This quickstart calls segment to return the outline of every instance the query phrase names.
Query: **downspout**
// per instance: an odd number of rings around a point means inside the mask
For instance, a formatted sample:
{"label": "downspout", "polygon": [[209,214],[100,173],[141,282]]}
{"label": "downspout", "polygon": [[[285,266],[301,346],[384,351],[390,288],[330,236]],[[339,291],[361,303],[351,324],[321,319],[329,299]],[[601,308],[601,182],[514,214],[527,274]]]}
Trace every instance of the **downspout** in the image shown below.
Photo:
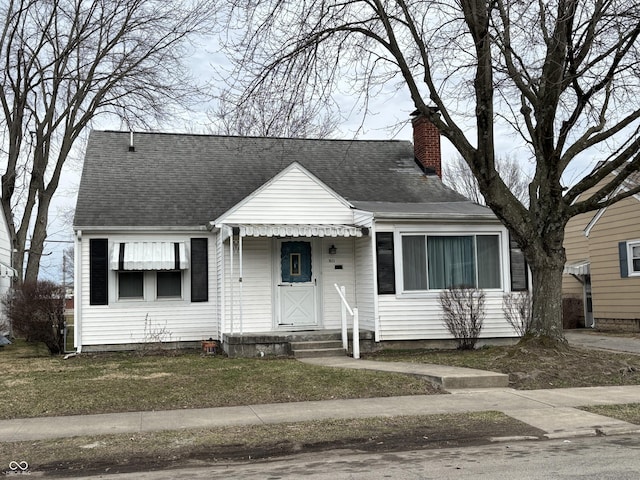
{"label": "downspout", "polygon": [[81,339],[82,319],[82,303],[83,299],[82,290],[80,279],[83,277],[82,250],[82,230],[77,230],[75,238],[74,264],[76,267],[76,271],[74,277],[74,344],[77,353],[81,353],[82,349]]}

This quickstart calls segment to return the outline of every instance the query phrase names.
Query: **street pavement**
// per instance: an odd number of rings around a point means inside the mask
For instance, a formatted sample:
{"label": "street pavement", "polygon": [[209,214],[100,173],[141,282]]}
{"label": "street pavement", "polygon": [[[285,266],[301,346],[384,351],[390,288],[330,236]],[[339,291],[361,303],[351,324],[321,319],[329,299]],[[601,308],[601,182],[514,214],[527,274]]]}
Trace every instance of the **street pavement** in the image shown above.
{"label": "street pavement", "polygon": [[[414,364],[393,363],[393,371],[425,376],[445,386],[450,395],[428,395],[302,402],[184,410],[129,412],[125,413],[16,419],[0,421],[0,442],[30,441],[87,435],[95,435],[247,425],[286,423],[314,420],[473,412],[491,410],[498,411],[544,431],[547,438],[563,438],[579,436],[640,433],[640,426],[579,410],[580,406],[632,403],[640,402],[640,386],[617,386],[521,391],[501,386],[504,379],[482,371],[432,365],[425,365],[419,368]],[[606,349],[640,353],[640,339],[601,336],[586,332],[571,331],[567,337],[570,343],[591,348],[602,348],[606,341]],[[328,357],[324,359],[304,359],[308,362],[338,368],[380,369],[389,371],[389,363]],[[471,379],[468,384],[475,388],[451,388],[451,385],[464,385],[464,379]],[[478,379],[486,381],[484,387]]]}

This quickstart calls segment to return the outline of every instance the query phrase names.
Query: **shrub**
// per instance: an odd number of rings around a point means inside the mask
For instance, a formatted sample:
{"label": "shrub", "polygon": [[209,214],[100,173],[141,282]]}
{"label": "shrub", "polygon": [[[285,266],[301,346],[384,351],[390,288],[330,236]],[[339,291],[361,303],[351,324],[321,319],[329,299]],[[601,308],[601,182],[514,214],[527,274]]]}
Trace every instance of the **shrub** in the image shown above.
{"label": "shrub", "polygon": [[165,343],[172,341],[173,334],[167,327],[167,322],[165,321],[164,326],[152,322],[147,312],[144,322],[144,326],[143,337],[138,347],[137,352],[141,355],[145,355],[151,353],[158,353],[165,350]]}
{"label": "shrub", "polygon": [[503,300],[503,310],[505,317],[508,322],[514,329],[519,336],[525,336],[530,330],[532,319],[532,300],[529,291],[523,292],[511,292],[504,295]]}
{"label": "shrub", "polygon": [[12,324],[14,334],[25,338],[26,342],[41,342],[45,344],[52,355],[62,353],[64,349],[64,288],[49,281],[39,281],[37,282],[27,283],[15,288],[2,300],[8,317]]}
{"label": "shrub", "polygon": [[583,299],[575,295],[568,295],[563,298],[563,329],[574,329],[579,327],[577,326],[585,326],[584,313],[584,304]]}
{"label": "shrub", "polygon": [[459,287],[455,287],[442,291],[439,298],[444,314],[443,322],[449,331],[457,341],[457,348],[463,350],[469,350],[474,349],[481,332],[485,315],[484,308],[485,296],[484,291],[475,288]]}

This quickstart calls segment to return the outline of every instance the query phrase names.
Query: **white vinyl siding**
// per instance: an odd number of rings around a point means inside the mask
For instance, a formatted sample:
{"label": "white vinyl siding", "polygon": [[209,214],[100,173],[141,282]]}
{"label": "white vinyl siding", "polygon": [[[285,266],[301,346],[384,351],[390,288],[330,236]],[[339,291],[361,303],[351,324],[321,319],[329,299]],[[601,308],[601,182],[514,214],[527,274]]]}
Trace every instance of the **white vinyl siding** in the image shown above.
{"label": "white vinyl siding", "polygon": [[[346,298],[352,308],[356,306],[356,293],[354,247],[354,241],[358,242],[362,238],[325,238],[321,243],[322,247],[318,258],[322,258],[322,286],[320,294],[322,295],[322,310],[323,318],[322,327],[326,329],[341,329],[341,301],[334,285],[344,286],[346,290]],[[336,253],[332,255],[328,253],[332,245],[336,247]]]}
{"label": "white vinyl siding", "polygon": [[265,238],[243,237],[242,242],[242,282],[240,282],[240,244],[233,252],[233,266],[231,262],[230,240],[226,241],[224,246],[225,264],[225,295],[224,302],[225,308],[224,315],[225,333],[267,332],[273,330],[272,277],[272,239]]}
{"label": "white vinyl siding", "polygon": [[[442,312],[437,293],[431,293],[428,297],[416,298],[402,298],[401,300],[389,295],[379,297],[379,308],[380,340],[385,341],[400,340],[449,339],[453,338],[442,321]],[[489,338],[512,337],[516,336],[515,332],[505,319],[502,310],[502,292],[486,292],[485,303],[485,311],[486,315],[480,337]]]}
{"label": "white vinyl siding", "polygon": [[[8,227],[5,218],[4,213],[0,212],[0,261],[5,265],[12,266],[11,243],[9,236]],[[0,276],[0,297],[4,296],[11,286],[11,280],[10,276]],[[6,333],[2,331],[3,324],[3,320],[5,316],[4,311],[4,306],[0,304],[0,334]]]}
{"label": "white vinyl siding", "polygon": [[353,225],[353,213],[347,204],[299,167],[293,166],[254,193],[224,216],[224,222],[228,224],[338,224]]}
{"label": "white vinyl siding", "polygon": [[629,276],[640,276],[640,241],[635,241],[631,242],[627,242],[627,250],[628,268],[628,272]]}
{"label": "white vinyl siding", "polygon": [[[131,344],[152,341],[154,336],[161,334],[162,341],[197,341],[211,337],[217,338],[217,330],[215,293],[217,286],[215,272],[216,260],[213,236],[209,237],[209,302],[192,303],[188,300],[190,288],[188,270],[183,275],[183,299],[168,298],[159,300],[153,297],[140,300],[117,301],[117,272],[109,269],[109,305],[89,305],[90,292],[89,271],[89,239],[94,238],[109,238],[109,249],[113,247],[114,242],[139,241],[181,241],[189,244],[191,236],[200,238],[204,235],[172,235],[141,234],[133,236],[124,234],[114,235],[93,235],[83,232],[79,256],[81,281],[77,284],[81,285],[79,312],[83,318],[75,320],[80,337],[76,342],[83,346]],[[154,272],[148,272],[152,276],[152,284],[155,280]]]}
{"label": "white vinyl siding", "polygon": [[[226,294],[226,287],[224,282],[225,274],[225,258],[224,254],[225,250],[224,244],[222,240],[223,236],[220,232],[216,237],[215,243],[216,261],[215,268],[216,290],[216,298],[220,300],[216,303],[216,314],[219,336],[218,340],[222,340],[222,334],[226,332],[226,320],[224,316],[226,309],[226,304],[225,300]],[[209,249],[213,248],[210,244]]]}
{"label": "white vinyl siding", "polygon": [[369,235],[355,240],[355,264],[357,265],[356,272],[356,305],[359,310],[359,319],[361,328],[373,331],[375,330],[375,300],[376,290],[374,273],[373,248],[373,237],[371,233]]}
{"label": "white vinyl siding", "polygon": [[426,237],[432,235],[436,236],[449,235],[496,235],[499,239],[500,272],[502,288],[498,290],[485,290],[485,310],[486,316],[480,338],[513,337],[517,335],[505,319],[502,309],[504,292],[508,290],[510,283],[508,247],[508,235],[506,229],[500,225],[490,224],[464,225],[426,224],[410,224],[381,224],[376,227],[377,232],[394,230],[394,247],[396,290],[396,294],[378,295],[379,341],[452,339],[451,335],[442,322],[442,311],[439,300],[439,291],[427,290],[412,292],[402,291],[403,281],[402,239],[404,235],[414,235]]}

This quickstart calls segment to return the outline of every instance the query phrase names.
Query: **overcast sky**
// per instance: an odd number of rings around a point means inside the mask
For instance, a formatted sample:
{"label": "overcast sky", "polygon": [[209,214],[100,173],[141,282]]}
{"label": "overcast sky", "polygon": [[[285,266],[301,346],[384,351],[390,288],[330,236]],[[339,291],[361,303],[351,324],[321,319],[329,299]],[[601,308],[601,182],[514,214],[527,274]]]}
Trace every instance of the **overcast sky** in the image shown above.
{"label": "overcast sky", "polygon": [[[352,111],[352,115],[342,124],[335,136],[342,138],[412,140],[410,114],[414,109],[413,103],[406,91],[393,92],[388,89],[369,101],[367,116],[363,117],[362,113],[355,105],[352,109],[348,104],[351,99],[341,97],[340,104],[344,112]],[[49,239],[45,246],[45,255],[42,259],[41,278],[62,281],[62,250],[72,244],[73,234],[69,212],[74,208],[81,170],[81,162],[79,157],[65,165],[64,179],[58,192],[55,197],[50,214]],[[501,135],[499,130],[496,136],[496,153],[500,156],[510,155],[522,159],[521,168],[528,173],[533,169],[529,159],[530,155],[520,139],[505,134]],[[204,46],[195,51],[191,60],[194,75],[204,78],[213,78],[213,65],[224,61],[224,57]],[[206,114],[207,105],[203,103],[201,111],[190,117],[197,120],[188,126],[169,125],[161,129],[165,131],[187,131],[193,133],[207,133],[211,131]],[[566,178],[567,183],[572,183],[579,176],[592,168],[598,157],[587,155],[572,170]],[[444,163],[456,157],[457,153],[451,144],[443,137],[442,142],[442,158]],[[114,119],[108,120],[103,119],[96,124],[97,129],[123,129],[120,122]],[[81,157],[84,153],[84,145],[79,145],[75,155]],[[471,136],[473,131],[470,125],[469,131]]]}

